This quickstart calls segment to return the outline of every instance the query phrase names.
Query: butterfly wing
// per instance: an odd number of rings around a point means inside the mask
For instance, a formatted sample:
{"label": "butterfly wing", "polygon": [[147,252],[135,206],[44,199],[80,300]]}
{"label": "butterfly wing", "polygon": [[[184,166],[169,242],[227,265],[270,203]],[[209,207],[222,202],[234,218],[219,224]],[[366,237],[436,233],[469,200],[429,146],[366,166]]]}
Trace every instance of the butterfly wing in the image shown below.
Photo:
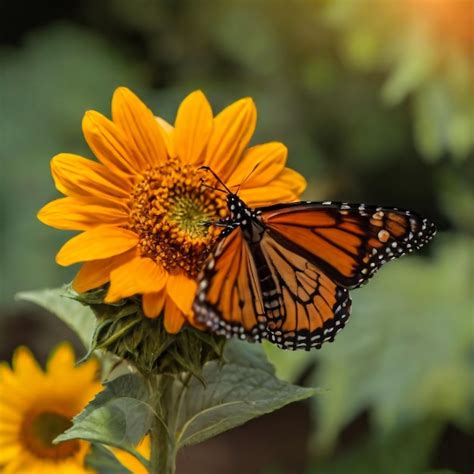
{"label": "butterfly wing", "polygon": [[260,217],[270,236],[284,247],[305,258],[337,284],[347,288],[357,288],[366,282],[384,263],[420,248],[434,236],[436,230],[434,225],[414,212],[392,208],[370,206],[361,204],[301,202],[300,203],[280,204],[259,209]]}
{"label": "butterfly wing", "polygon": [[269,298],[264,296],[264,305],[272,320],[281,320],[280,324],[271,326],[267,336],[270,341],[285,349],[301,349],[320,348],[322,343],[326,341],[333,341],[335,336],[344,326],[350,314],[351,300],[347,289],[339,286],[317,267],[289,248],[271,237],[270,233],[265,233],[259,245],[275,284],[275,293]]}
{"label": "butterfly wing", "polygon": [[198,289],[193,307],[198,321],[207,325],[214,333],[228,337],[236,336],[242,339],[259,340],[266,336],[266,324],[267,318],[263,309],[263,299],[255,262],[251,254],[249,246],[244,237],[240,228],[236,228],[227,236],[218,243],[214,251],[209,257],[199,278]]}
{"label": "butterfly wing", "polygon": [[338,286],[314,265],[277,242],[266,231],[258,242],[249,242],[239,228],[234,230],[219,243],[209,258],[199,278],[199,286],[193,307],[198,321],[203,322],[214,332],[228,337],[237,336],[243,339],[258,340],[265,338],[283,348],[290,349],[302,349],[319,348],[324,341],[333,340],[335,335],[344,325],[349,315],[350,301],[347,289]]}

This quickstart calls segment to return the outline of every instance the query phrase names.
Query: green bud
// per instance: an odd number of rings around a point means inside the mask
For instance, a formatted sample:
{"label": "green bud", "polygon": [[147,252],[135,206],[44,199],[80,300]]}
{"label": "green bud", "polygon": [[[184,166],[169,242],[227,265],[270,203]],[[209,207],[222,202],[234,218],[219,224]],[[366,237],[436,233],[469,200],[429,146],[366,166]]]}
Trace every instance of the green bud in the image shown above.
{"label": "green bud", "polygon": [[141,309],[141,302],[139,298],[129,298],[113,304],[102,303],[107,290],[102,289],[82,294],[73,294],[73,298],[90,307],[96,316],[97,322],[90,348],[89,355],[96,350],[106,350],[131,363],[145,376],[156,375],[172,375],[184,372],[188,372],[201,379],[202,366],[208,361],[221,358],[225,343],[225,338],[186,325],[178,334],[171,334],[165,331],[163,314],[156,318],[151,319],[144,316]]}

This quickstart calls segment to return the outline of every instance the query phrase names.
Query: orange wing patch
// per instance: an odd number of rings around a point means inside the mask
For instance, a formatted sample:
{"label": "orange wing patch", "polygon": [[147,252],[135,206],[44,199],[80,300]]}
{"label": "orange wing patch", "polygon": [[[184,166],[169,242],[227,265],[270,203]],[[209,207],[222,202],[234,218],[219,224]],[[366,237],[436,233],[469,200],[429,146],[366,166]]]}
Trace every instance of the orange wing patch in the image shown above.
{"label": "orange wing patch", "polygon": [[[281,323],[268,333],[268,339],[285,349],[309,349],[313,347],[319,348],[323,342],[334,340],[335,335],[343,328],[349,316],[351,303],[347,289],[338,286],[315,266],[302,257],[272,238],[267,232],[260,243],[261,248],[276,284],[277,296],[272,300],[279,303],[274,305],[277,312],[282,315]],[[269,307],[274,306],[271,301]]]}
{"label": "orange wing patch", "polygon": [[385,263],[421,247],[435,235],[435,226],[411,211],[370,206],[328,202],[326,203],[300,203],[271,206],[261,210],[260,219],[270,231],[273,238],[311,262],[339,285],[348,288],[356,288],[363,284]]}
{"label": "orange wing patch", "polygon": [[193,307],[198,321],[205,323],[210,329],[220,335],[235,336],[245,339],[259,340],[266,336],[265,314],[263,310],[262,297],[254,262],[247,243],[243,238],[240,230],[236,230],[218,244],[215,252],[209,259],[201,275],[197,296]]}

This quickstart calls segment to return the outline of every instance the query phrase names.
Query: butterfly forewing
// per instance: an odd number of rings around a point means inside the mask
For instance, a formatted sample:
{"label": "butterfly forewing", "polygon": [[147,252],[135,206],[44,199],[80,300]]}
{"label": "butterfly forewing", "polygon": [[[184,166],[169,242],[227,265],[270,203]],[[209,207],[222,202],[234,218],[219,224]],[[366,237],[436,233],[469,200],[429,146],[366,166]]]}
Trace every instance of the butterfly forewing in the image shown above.
{"label": "butterfly forewing", "polygon": [[209,258],[200,277],[199,287],[194,307],[198,321],[203,322],[212,330],[218,334],[229,336],[237,336],[243,339],[259,340],[266,335],[266,327],[264,323],[267,319],[263,307],[261,290],[254,260],[250,253],[249,245],[243,237],[243,233],[238,228],[218,244],[214,252]]}
{"label": "butterfly forewing", "polygon": [[272,206],[260,209],[262,221],[273,238],[314,264],[338,284],[347,288],[355,288],[366,282],[384,263],[421,247],[435,235],[435,226],[415,213],[409,211],[358,204],[336,203],[295,203],[291,204]]}

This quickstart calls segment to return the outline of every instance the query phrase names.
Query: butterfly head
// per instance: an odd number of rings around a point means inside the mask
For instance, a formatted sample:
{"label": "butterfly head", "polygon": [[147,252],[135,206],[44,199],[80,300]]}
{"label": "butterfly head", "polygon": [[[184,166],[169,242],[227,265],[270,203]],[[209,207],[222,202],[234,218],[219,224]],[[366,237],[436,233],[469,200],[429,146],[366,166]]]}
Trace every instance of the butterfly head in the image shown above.
{"label": "butterfly head", "polygon": [[230,213],[230,220],[240,223],[245,220],[251,218],[253,213],[251,209],[234,193],[228,193],[227,198],[227,203],[228,209]]}

